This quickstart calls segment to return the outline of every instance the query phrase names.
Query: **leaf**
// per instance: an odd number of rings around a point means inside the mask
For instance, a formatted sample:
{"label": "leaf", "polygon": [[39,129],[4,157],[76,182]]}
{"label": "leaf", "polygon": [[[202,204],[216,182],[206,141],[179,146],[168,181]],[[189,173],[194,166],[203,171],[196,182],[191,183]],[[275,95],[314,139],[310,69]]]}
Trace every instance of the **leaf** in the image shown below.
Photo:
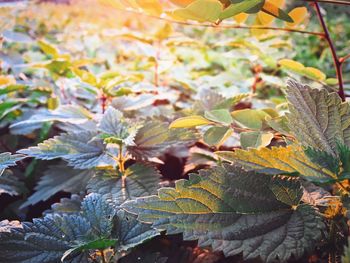
{"label": "leaf", "polygon": [[248,93],[242,93],[230,98],[222,100],[217,104],[215,105],[213,109],[217,110],[220,109],[229,109],[250,96]]}
{"label": "leaf", "polygon": [[284,178],[256,174],[225,165],[224,167],[216,167],[212,169],[201,171],[199,175],[191,175],[189,180],[176,181],[176,188],[163,188],[159,190],[158,196],[143,197],[126,203],[122,206],[128,211],[138,214],[139,221],[153,222],[153,226],[160,230],[166,230],[169,235],[182,232],[185,240],[193,240],[198,239],[199,246],[211,246],[216,251],[222,251],[227,256],[243,253],[243,259],[251,259],[259,257],[265,262],[286,261],[293,255],[296,259],[304,255],[305,250],[311,249],[322,236],[322,231],[325,227],[316,211],[308,205],[300,204],[299,194],[300,184],[297,180],[291,180],[289,184],[282,184],[289,189],[283,192],[286,196],[282,197],[280,190],[276,191],[278,197],[284,201],[287,196],[297,204],[292,207],[278,200],[274,192],[269,189],[269,185],[279,180],[283,182]]}
{"label": "leaf", "polygon": [[259,149],[266,146],[270,145],[271,142],[274,137],[273,133],[269,132],[251,131],[253,132],[242,132],[240,135],[240,140],[242,148],[246,149],[250,147],[251,148],[255,148]]}
{"label": "leaf", "polygon": [[308,147],[308,148],[304,150],[306,155],[312,162],[317,164],[322,167],[324,167],[335,174],[338,174],[340,168],[340,164],[339,160],[332,155],[326,152],[321,151]]}
{"label": "leaf", "polygon": [[219,1],[213,0],[196,0],[194,1],[184,8],[178,9],[173,11],[172,15],[176,17],[179,17],[183,19],[195,20],[201,22],[205,22],[207,21],[212,22],[216,22],[219,18],[222,9],[222,5]]}
{"label": "leaf", "polygon": [[57,193],[61,191],[72,193],[78,193],[85,190],[88,182],[91,178],[94,172],[87,170],[81,171],[77,171],[64,165],[56,165],[50,167],[44,174],[40,179],[38,183],[35,188],[35,192],[21,205],[21,208],[31,205],[33,205],[41,201],[45,201]]}
{"label": "leaf", "polygon": [[118,207],[127,200],[130,200],[138,197],[150,195],[156,193],[160,180],[160,174],[156,169],[151,166],[137,163],[130,166],[122,176],[113,171],[99,171],[90,181],[87,188],[90,193],[99,193],[109,200],[117,207]]}
{"label": "leaf", "polygon": [[232,113],[233,119],[243,126],[252,129],[256,130],[260,130],[266,117],[270,116],[269,114],[261,110],[245,109],[243,110],[237,110],[233,112]]}
{"label": "leaf", "polygon": [[113,226],[113,220],[112,220],[116,213],[116,211],[111,204],[104,199],[98,194],[93,193],[86,196],[83,201],[81,205],[82,213],[84,217],[88,220],[93,228],[91,230],[95,236],[97,236],[102,239],[109,238],[111,234]]}
{"label": "leaf", "polygon": [[311,67],[307,67],[304,69],[304,73],[307,77],[308,76],[313,79],[320,80],[318,81],[322,81],[326,80],[327,76],[323,72],[318,69]]}
{"label": "leaf", "polygon": [[285,135],[289,135],[290,131],[290,129],[288,125],[288,121],[286,117],[287,116],[279,116],[281,117],[271,118],[267,118],[265,119],[267,124],[273,129],[278,132]]}
{"label": "leaf", "polygon": [[59,51],[55,47],[48,43],[42,40],[39,40],[38,43],[39,46],[42,51],[47,55],[53,56],[51,57],[53,58],[59,58]]}
{"label": "leaf", "polygon": [[289,59],[282,59],[278,61],[278,63],[279,65],[285,67],[287,69],[297,72],[302,72],[305,68],[306,67],[302,64],[296,61]]}
{"label": "leaf", "polygon": [[99,166],[114,165],[115,161],[106,153],[106,149],[101,139],[96,138],[97,133],[90,131],[81,131],[83,132],[72,133],[68,133],[57,136],[38,144],[38,146],[32,147],[18,151],[20,153],[43,160],[50,160],[58,158],[61,158],[67,161],[70,166],[79,169],[86,169]]}
{"label": "leaf", "polygon": [[209,120],[201,116],[197,115],[193,115],[193,116],[184,117],[177,119],[170,124],[169,128],[189,128],[211,124],[213,123]]}
{"label": "leaf", "polygon": [[0,221],[0,233],[11,233],[11,229],[21,228],[21,223],[18,221],[11,221],[7,220],[4,220]]}
{"label": "leaf", "polygon": [[206,111],[204,115],[206,119],[215,122],[225,125],[230,125],[233,121],[232,116],[231,116],[229,111],[225,109],[220,109],[216,110]]}
{"label": "leaf", "polygon": [[[65,216],[57,215],[49,215],[42,219],[34,219],[33,223],[26,222],[19,228],[12,229],[10,233],[0,233],[0,261],[3,262],[24,262],[33,263],[40,262],[44,263],[55,262],[59,262],[64,252],[74,246],[74,241],[78,241],[90,231],[90,225],[84,218],[74,215]],[[83,262],[87,262],[87,255],[83,253],[75,253],[68,258],[65,262],[78,263]]]}
{"label": "leaf", "polygon": [[134,145],[128,145],[127,148],[128,152],[135,158],[139,160],[148,160],[149,158],[161,156],[164,153],[171,147],[190,144],[194,143],[197,139],[197,134],[190,130],[183,129],[169,130],[168,126],[165,122],[157,121],[148,121],[138,130],[134,140]]}
{"label": "leaf", "polygon": [[[221,20],[244,13],[248,11],[252,11],[255,7],[261,6],[259,5],[265,1],[262,0],[246,0],[242,1],[239,1],[239,3],[232,4],[222,12],[221,11],[220,18]],[[255,11],[258,12],[258,11],[259,10]],[[233,1],[236,2],[238,1]]]}
{"label": "leaf", "polygon": [[292,18],[293,22],[294,23],[287,23],[287,26],[290,27],[294,27],[302,23],[308,16],[308,11],[306,7],[296,7],[298,8],[294,8],[291,12],[290,10],[289,15]]}
{"label": "leaf", "polygon": [[[274,21],[275,17],[268,12],[264,12],[263,10],[257,14],[257,19],[262,25],[267,26],[271,24]],[[280,8],[284,6],[285,2],[284,0],[276,0],[271,3],[271,1],[265,1],[263,8],[269,9],[269,4],[271,10],[271,6],[275,11],[278,16],[279,8]]]}
{"label": "leaf", "polygon": [[118,229],[112,234],[118,238],[118,245],[116,248],[117,252],[126,251],[142,243],[147,240],[159,235],[160,233],[149,224],[142,223],[137,220],[137,217],[122,210],[119,210],[115,222],[115,229]]}
{"label": "leaf", "polygon": [[138,128],[137,124],[132,125],[124,120],[121,112],[117,110],[110,106],[106,111],[101,120],[98,127],[104,134],[102,135],[106,142],[118,143],[122,143],[126,145],[134,145],[134,138],[137,132]]}
{"label": "leaf", "polygon": [[[0,226],[0,262],[31,262],[35,263],[40,262],[46,263],[53,262],[67,262],[76,263],[89,262],[88,258],[89,252],[93,252],[98,249],[105,249],[116,245],[117,252],[124,252],[128,249],[133,247],[152,237],[160,234],[148,224],[141,223],[131,216],[126,215],[124,211],[116,211],[111,204],[103,199],[101,195],[95,194],[91,194],[86,197],[82,203],[82,211],[75,214],[49,214],[41,219],[34,219],[33,223],[25,222],[20,226],[16,223],[3,221]],[[127,221],[125,224],[121,221]]]}
{"label": "leaf", "polygon": [[323,72],[318,69],[311,67],[306,67],[302,64],[296,61],[288,59],[282,59],[278,61],[278,64],[284,69],[286,69],[296,73],[303,76],[316,80],[320,81],[324,81],[326,80],[326,76]]}
{"label": "leaf", "polygon": [[287,116],[290,128],[293,134],[301,144],[307,147],[312,147],[321,151],[324,151],[334,156],[338,155],[337,143],[350,146],[350,107],[348,103],[343,103],[338,95],[334,92],[330,93],[324,89],[320,90],[311,88],[300,84],[294,81],[290,80],[286,91],[289,104],[289,108],[290,112]]}
{"label": "leaf", "polygon": [[4,153],[0,153],[0,176],[1,176],[4,170],[9,167],[14,166],[17,164],[15,163],[25,158],[25,156],[20,154],[12,154],[9,152],[2,152]]}
{"label": "leaf", "polygon": [[272,16],[287,22],[292,23],[293,23],[293,19],[286,13],[280,8],[273,3],[273,1],[269,0],[265,0],[264,7],[263,5],[262,11]]}
{"label": "leaf", "polygon": [[161,5],[159,0],[135,0],[136,3],[143,9],[147,12],[153,15],[154,15],[158,16],[162,14],[162,5]]}
{"label": "leaf", "polygon": [[337,175],[329,170],[313,162],[307,157],[302,148],[296,145],[291,145],[287,147],[276,147],[255,149],[251,149],[247,151],[238,149],[233,152],[216,152],[217,155],[225,160],[250,171],[257,171],[261,173],[276,174],[280,174],[284,173],[291,174],[296,172],[306,179],[313,182],[324,183],[332,181],[337,179]]}
{"label": "leaf", "polygon": [[25,187],[24,183],[20,181],[18,177],[15,176],[11,173],[5,173],[8,171],[5,171],[0,177],[0,196],[3,194],[7,194],[13,196],[21,194],[25,188]]}
{"label": "leaf", "polygon": [[289,179],[281,180],[272,180],[270,185],[269,187],[276,197],[276,199],[286,204],[291,206],[295,206],[298,205],[303,195],[303,189],[300,187],[295,187],[295,180],[298,180],[294,178],[287,178]]}
{"label": "leaf", "polygon": [[[41,124],[47,122],[55,121],[64,123],[81,124],[85,123],[92,118],[92,114],[88,111],[80,106],[68,105],[63,105],[52,111],[41,111],[35,114],[28,119],[15,123],[10,126],[11,129],[19,129],[27,127],[29,125],[37,124]],[[34,127],[42,127],[40,125]]]}
{"label": "leaf", "polygon": [[61,198],[59,203],[54,203],[51,207],[51,209],[49,210],[44,211],[44,215],[51,213],[62,214],[78,213],[81,209],[81,203],[83,198],[81,196],[74,194],[72,194],[70,198]]}
{"label": "leaf", "polygon": [[224,143],[226,139],[232,135],[233,131],[231,128],[227,127],[210,127],[205,133],[203,138],[205,143],[206,143],[211,146],[219,146]]}
{"label": "leaf", "polygon": [[2,33],[2,34],[6,41],[12,42],[23,43],[32,43],[33,41],[33,40],[29,35],[22,33],[8,30],[4,30]]}

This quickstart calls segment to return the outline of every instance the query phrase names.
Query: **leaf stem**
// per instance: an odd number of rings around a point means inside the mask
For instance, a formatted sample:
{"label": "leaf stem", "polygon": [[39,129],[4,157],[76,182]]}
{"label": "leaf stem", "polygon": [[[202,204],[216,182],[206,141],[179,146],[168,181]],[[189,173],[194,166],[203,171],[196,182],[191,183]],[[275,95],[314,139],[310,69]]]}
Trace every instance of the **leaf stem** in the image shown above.
{"label": "leaf stem", "polygon": [[321,25],[323,29],[324,33],[324,37],[328,43],[328,44],[330,48],[333,59],[334,64],[336,71],[336,73],[338,80],[339,87],[338,94],[344,102],[346,100],[345,96],[343,78],[342,67],[342,63],[337,54],[337,52],[334,44],[331,37],[326,23],[324,19],[319,5],[318,3],[319,2],[314,0],[313,3],[314,6]]}
{"label": "leaf stem", "polygon": [[[317,0],[316,2],[329,4],[344,5],[350,5],[350,2],[346,1],[338,0]],[[302,1],[309,2],[315,2],[315,0],[304,0]]]}
{"label": "leaf stem", "polygon": [[123,173],[125,172],[125,168],[124,163],[125,165],[125,159],[122,152],[123,152],[123,148],[121,143],[119,146],[118,162],[119,170],[122,174]]}
{"label": "leaf stem", "polygon": [[104,252],[102,249],[98,250],[100,251],[102,260],[102,263],[107,263]]}

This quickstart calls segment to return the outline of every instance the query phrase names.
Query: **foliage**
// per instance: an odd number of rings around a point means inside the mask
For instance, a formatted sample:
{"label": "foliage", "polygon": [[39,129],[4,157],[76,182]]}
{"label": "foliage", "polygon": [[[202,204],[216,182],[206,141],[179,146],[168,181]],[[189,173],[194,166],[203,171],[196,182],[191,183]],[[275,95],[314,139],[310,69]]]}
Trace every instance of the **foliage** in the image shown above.
{"label": "foliage", "polygon": [[[265,262],[336,261],[343,254],[343,262],[350,256],[346,245],[348,236],[350,177],[350,115],[345,74],[349,69],[348,42],[336,38],[349,34],[349,17],[332,18],[331,9],[319,10],[321,3],[316,2],[309,6],[303,1],[298,4],[282,1],[260,0],[179,0],[163,1],[113,0],[71,1],[59,6],[42,1],[0,5],[0,12],[4,17],[0,41],[2,48],[0,55],[0,202],[5,204],[0,213],[0,262],[175,262],[240,262],[244,260],[256,260]],[[334,69],[326,52],[330,46],[335,63]],[[332,21],[324,21],[326,13]]]}

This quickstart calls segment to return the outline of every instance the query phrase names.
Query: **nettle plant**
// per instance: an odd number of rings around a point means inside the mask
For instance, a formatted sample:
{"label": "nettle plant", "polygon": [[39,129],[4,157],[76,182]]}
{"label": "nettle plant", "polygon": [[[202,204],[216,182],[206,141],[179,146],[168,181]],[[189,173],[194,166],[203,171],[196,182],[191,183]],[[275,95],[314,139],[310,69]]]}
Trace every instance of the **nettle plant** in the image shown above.
{"label": "nettle plant", "polygon": [[[290,79],[283,89],[287,101],[275,109],[243,107],[254,95],[245,93],[226,97],[212,90],[204,89],[199,92],[189,107],[181,107],[194,89],[174,77],[169,79],[187,87],[183,91],[160,82],[160,59],[156,52],[130,66],[128,76],[109,71],[94,75],[89,69],[90,64],[99,64],[98,70],[104,71],[103,64],[90,58],[76,58],[58,50],[55,46],[41,40],[33,48],[48,60],[31,64],[30,75],[54,86],[55,90],[47,90],[28,84],[24,76],[19,84],[10,75],[0,79],[3,88],[0,92],[9,101],[3,105],[1,125],[16,135],[27,135],[40,130],[36,145],[18,150],[15,154],[5,152],[0,154],[0,192],[14,195],[22,193],[23,184],[9,171],[17,164],[22,165],[26,159],[33,158],[26,173],[31,174],[38,160],[51,161],[48,169],[36,184],[34,193],[19,205],[21,210],[46,200],[62,191],[72,193],[71,197],[53,205],[42,217],[26,222],[4,220],[0,222],[0,262],[129,262],[128,254],[136,251],[140,244],[157,236],[183,233],[183,240],[197,240],[199,246],[221,252],[226,256],[241,255],[244,260],[259,259],[265,262],[282,262],[299,259],[318,248],[329,254],[329,262],[337,262],[347,242],[349,213],[350,145],[350,106],[345,100],[342,72],[342,66],[348,57],[338,57],[320,9],[319,2],[347,3],[340,1],[312,1],[324,32],[314,33],[296,28],[307,16],[306,7],[298,7],[287,13],[283,8],[283,1],[256,0],[234,1],[199,0],[162,2],[155,1],[102,1],[118,8],[128,7],[129,12],[143,12],[152,16],[160,16],[170,22],[195,25],[220,26],[223,20],[232,17],[240,24],[253,16],[253,26],[229,24],[229,28],[248,28],[257,37],[267,30],[280,30],[310,34],[325,38],[331,46],[338,79],[328,79],[319,69],[307,67],[293,60],[270,57],[252,43],[239,39],[219,43],[212,48],[232,47],[249,51],[275,71],[284,70],[318,82],[315,88]],[[173,183],[162,180],[158,167],[164,162],[166,153],[181,156],[193,145],[198,146],[187,161],[188,170],[196,171],[197,165],[205,168]],[[174,50],[175,42],[168,42],[170,26],[167,24],[150,37],[118,32],[117,36],[142,43],[168,46],[170,52]],[[141,262],[166,262],[160,251],[136,259]],[[252,93],[256,93],[262,69],[255,66]],[[155,69],[151,75],[152,85],[136,85],[147,76],[149,68]],[[5,39],[17,38],[26,43],[32,41],[22,35],[6,33]],[[349,252],[347,247],[342,260],[349,263]],[[58,130],[59,134],[49,138],[51,128]],[[191,64],[187,69],[196,72]],[[282,29],[274,25],[287,25]],[[135,73],[138,69],[146,75]],[[174,56],[185,57],[174,52]]]}

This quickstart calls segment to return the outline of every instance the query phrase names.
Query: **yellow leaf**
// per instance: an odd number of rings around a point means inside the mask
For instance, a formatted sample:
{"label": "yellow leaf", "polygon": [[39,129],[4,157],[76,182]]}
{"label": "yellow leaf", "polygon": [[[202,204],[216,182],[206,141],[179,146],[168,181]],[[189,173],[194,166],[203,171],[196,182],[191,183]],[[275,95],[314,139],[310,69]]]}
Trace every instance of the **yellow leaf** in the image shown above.
{"label": "yellow leaf", "polygon": [[162,6],[159,1],[160,0],[136,0],[136,2],[139,6],[140,7],[148,13],[158,16],[162,14],[163,12]]}
{"label": "yellow leaf", "polygon": [[192,115],[194,116],[191,116],[180,118],[174,121],[170,124],[169,128],[187,128],[205,125],[211,124],[212,122],[201,116],[197,115]]}
{"label": "yellow leaf", "polygon": [[306,7],[298,7],[289,12],[289,15],[293,20],[295,22],[291,23],[287,23],[287,26],[290,27],[294,27],[302,23],[308,16],[308,11]]}
{"label": "yellow leaf", "polygon": [[169,1],[176,5],[183,7],[185,7],[192,3],[194,0],[171,0]]}
{"label": "yellow leaf", "polygon": [[257,16],[254,24],[255,25],[253,26],[257,28],[253,28],[252,27],[250,31],[253,36],[259,39],[259,38],[264,36],[264,35],[268,34],[269,30],[263,29],[258,27],[264,26],[261,22],[259,18],[259,16]]}
{"label": "yellow leaf", "polygon": [[5,85],[17,84],[16,83],[16,81],[13,76],[8,76],[0,75],[0,86]]}
{"label": "yellow leaf", "polygon": [[103,4],[101,5],[109,6],[119,9],[123,8],[124,6],[117,0],[99,0],[99,3]]}
{"label": "yellow leaf", "polygon": [[305,74],[308,76],[317,80],[324,81],[326,79],[326,75],[321,71],[318,69],[311,67],[306,67],[305,70]]}
{"label": "yellow leaf", "polygon": [[[269,10],[271,9],[275,11],[276,8],[277,10],[277,14],[279,14],[279,12],[278,8],[281,8],[284,4],[285,1],[283,0],[275,0],[272,5],[271,1],[266,1],[263,7]],[[259,12],[258,14],[258,18],[260,21],[262,25],[266,25],[266,26],[271,24],[275,18],[275,17],[271,15],[264,12]]]}
{"label": "yellow leaf", "polygon": [[49,99],[48,97],[47,103],[47,107],[49,110],[53,110],[57,108],[59,105],[59,101],[57,97],[50,97]]}
{"label": "yellow leaf", "polygon": [[241,110],[237,110],[232,112],[231,114],[235,121],[237,122],[244,127],[255,130],[259,130],[262,128],[265,117],[269,116],[269,114],[264,111],[260,110],[250,109],[245,109]]}
{"label": "yellow leaf", "polygon": [[173,32],[173,28],[172,28],[171,24],[167,23],[157,31],[155,35],[159,40],[163,40],[169,38]]}
{"label": "yellow leaf", "polygon": [[305,69],[304,65],[296,61],[288,59],[280,59],[278,63],[279,65],[291,70],[299,72],[301,72]]}
{"label": "yellow leaf", "polygon": [[242,24],[240,23],[244,23],[247,19],[249,15],[250,14],[242,13],[240,14],[239,14],[233,17],[233,18],[236,22]]}
{"label": "yellow leaf", "polygon": [[274,3],[279,1],[275,1],[273,2],[269,0],[267,0],[264,5],[263,8],[264,9],[268,11],[275,16],[279,17],[279,7]]}
{"label": "yellow leaf", "polygon": [[216,22],[219,18],[220,15],[223,8],[222,4],[216,0],[196,0],[189,5],[185,8],[178,9],[173,11],[173,15],[180,18],[199,21],[200,22],[205,22],[207,21],[212,22]]}

